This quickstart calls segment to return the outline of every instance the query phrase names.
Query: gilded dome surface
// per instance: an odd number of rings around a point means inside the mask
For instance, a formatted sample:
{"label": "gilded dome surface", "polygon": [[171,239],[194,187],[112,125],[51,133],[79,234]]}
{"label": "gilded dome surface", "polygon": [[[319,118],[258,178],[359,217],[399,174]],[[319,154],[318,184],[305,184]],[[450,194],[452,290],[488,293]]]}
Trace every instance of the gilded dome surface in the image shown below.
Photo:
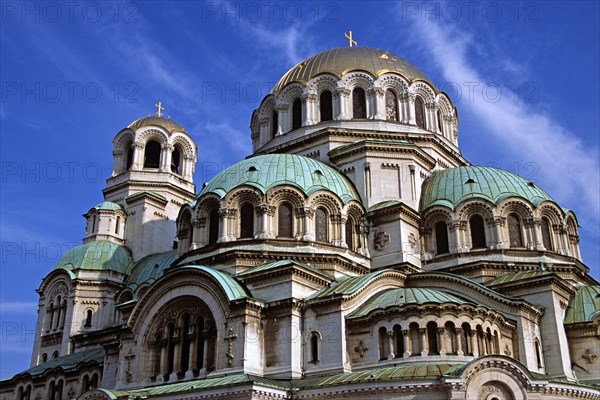
{"label": "gilded dome surface", "polygon": [[230,167],[212,179],[202,190],[199,197],[207,193],[214,193],[222,197],[238,186],[247,185],[252,186],[260,190],[263,194],[273,187],[284,185],[295,186],[308,196],[318,190],[327,190],[337,195],[344,204],[352,200],[360,202],[360,198],[354,187],[346,177],[328,165],[307,157],[289,154],[268,154],[254,157],[244,160]]}
{"label": "gilded dome surface", "polygon": [[432,83],[423,72],[411,63],[399,56],[381,49],[357,46],[336,48],[318,53],[302,61],[289,70],[277,83],[271,93],[277,93],[288,84],[295,81],[306,83],[317,75],[324,73],[331,73],[340,78],[350,72],[359,70],[368,72],[376,77],[388,72],[397,73],[405,77],[408,81],[423,80]]}
{"label": "gilded dome surface", "polygon": [[479,166],[463,166],[455,168],[451,168],[435,172],[424,181],[422,188],[420,206],[421,211],[435,205],[442,205],[453,209],[462,202],[474,198],[484,199],[496,205],[507,197],[519,197],[527,200],[535,206],[546,200],[554,201],[548,194],[533,183],[518,175],[498,168]]}
{"label": "gilded dome surface", "polygon": [[71,271],[79,269],[88,270],[109,270],[118,272],[126,275],[132,260],[129,250],[125,247],[108,241],[101,240],[89,242],[73,248],[63,255],[54,267],[55,269],[62,268]]}
{"label": "gilded dome surface", "polygon": [[147,116],[139,119],[131,123],[128,127],[135,130],[143,127],[150,126],[157,126],[163,128],[169,132],[169,133],[173,133],[177,131],[186,132],[185,128],[175,121],[169,118],[164,117],[160,116]]}

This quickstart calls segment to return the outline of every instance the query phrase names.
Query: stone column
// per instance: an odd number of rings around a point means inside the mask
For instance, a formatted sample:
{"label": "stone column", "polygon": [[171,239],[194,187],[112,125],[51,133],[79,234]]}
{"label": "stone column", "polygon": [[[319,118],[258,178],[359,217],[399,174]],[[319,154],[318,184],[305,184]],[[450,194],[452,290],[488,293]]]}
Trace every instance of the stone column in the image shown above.
{"label": "stone column", "polygon": [[410,338],[410,332],[408,329],[404,329],[403,331],[402,329],[403,342],[405,351],[404,352],[403,357],[406,358],[411,356],[412,346],[412,344]]}
{"label": "stone column", "polygon": [[492,234],[493,232],[491,243],[492,241],[492,249],[504,249],[509,247],[509,245],[505,239],[503,233],[503,228],[505,225],[506,218],[501,216],[494,216],[487,220],[488,225],[492,227]]}
{"label": "stone column", "polygon": [[371,99],[371,104],[373,105],[372,110],[368,110],[370,114],[367,114],[367,119],[385,120],[385,103],[384,96],[385,98],[385,93],[383,89],[379,87],[374,87],[367,90],[368,94]]}
{"label": "stone column", "polygon": [[144,152],[144,144],[139,142],[136,142],[132,144],[133,150],[133,161],[132,163],[131,170],[142,170],[143,166]]}
{"label": "stone column", "polygon": [[309,94],[307,93],[302,95],[302,100],[305,106],[305,118],[303,121],[303,126],[308,126],[316,124],[319,120],[318,116],[317,103],[317,94]]}
{"label": "stone column", "polygon": [[188,334],[189,347],[188,364],[188,369],[185,373],[185,379],[193,379],[193,370],[195,367],[197,360],[196,339],[194,329],[194,325],[190,325],[190,331]]}
{"label": "stone column", "polygon": [[164,377],[168,372],[168,352],[167,343],[161,343],[160,363],[160,376],[164,378]]}
{"label": "stone column", "polygon": [[[443,327],[439,328],[437,328],[438,338],[439,348],[439,352],[441,356],[446,356],[447,352],[445,344],[445,336],[444,338],[445,328]],[[452,347],[452,345],[450,349],[451,351]]]}
{"label": "stone column", "polygon": [[395,355],[393,349],[394,344],[393,342],[393,338],[394,332],[392,331],[388,331],[386,332],[388,339],[388,344],[390,351],[388,355],[388,359],[390,360],[395,358]]}
{"label": "stone column", "polygon": [[460,220],[455,220],[450,223],[449,227],[450,235],[450,249],[451,253],[463,253],[463,244],[461,240],[461,234],[460,234],[462,230],[466,229],[466,221]]}
{"label": "stone column", "polygon": [[462,341],[463,329],[461,328],[455,328],[455,336],[457,343],[457,355],[461,356],[464,355],[463,347],[462,345]]}
{"label": "stone column", "polygon": [[222,208],[218,211],[220,219],[220,230],[221,234],[218,242],[226,242],[230,241],[235,240],[235,231],[232,225],[236,215],[237,215],[237,209],[227,208]]}
{"label": "stone column", "polygon": [[419,332],[421,336],[421,341],[422,347],[421,356],[427,356],[429,353],[428,342],[428,338],[427,329],[425,328],[419,328]]}
{"label": "stone column", "polygon": [[169,378],[169,382],[177,381],[178,377],[177,375],[181,367],[182,344],[181,329],[180,327],[175,328],[175,333],[173,339],[175,343],[174,346],[174,355],[173,370]]}
{"label": "stone column", "polygon": [[171,155],[174,149],[174,146],[169,144],[164,144],[161,146],[160,165],[159,171],[168,172],[172,171],[171,170],[170,166],[171,162]]}
{"label": "stone column", "polygon": [[278,136],[290,130],[291,126],[289,119],[290,119],[289,106],[288,104],[280,104],[276,106],[276,110],[278,114],[278,126],[276,136]]}
{"label": "stone column", "polygon": [[473,350],[473,355],[474,357],[478,357],[480,355],[479,351],[478,338],[477,330],[472,328],[471,329],[471,346]]}
{"label": "stone column", "polygon": [[347,216],[340,214],[340,223],[341,227],[340,234],[340,246],[344,248],[348,248],[346,234],[346,226],[347,220],[348,222]]}
{"label": "stone column", "polygon": [[334,116],[334,120],[349,120],[351,117],[349,111],[349,100],[351,92],[347,89],[342,87],[336,89],[335,93],[338,97],[338,114]]}
{"label": "stone column", "polygon": [[546,250],[541,239],[542,235],[541,230],[541,218],[530,218],[525,221],[525,225],[531,229],[533,238],[533,242],[530,247],[534,250],[542,251]]}
{"label": "stone column", "polygon": [[276,207],[266,204],[260,204],[256,209],[256,213],[259,218],[259,233],[258,237],[261,239],[273,238],[275,237],[275,233],[271,227],[274,214],[275,215]]}
{"label": "stone column", "polygon": [[114,160],[113,165],[113,170],[111,176],[115,176],[125,170],[126,165],[123,159],[124,151],[121,149],[116,149],[114,150],[113,151],[113,156]]}

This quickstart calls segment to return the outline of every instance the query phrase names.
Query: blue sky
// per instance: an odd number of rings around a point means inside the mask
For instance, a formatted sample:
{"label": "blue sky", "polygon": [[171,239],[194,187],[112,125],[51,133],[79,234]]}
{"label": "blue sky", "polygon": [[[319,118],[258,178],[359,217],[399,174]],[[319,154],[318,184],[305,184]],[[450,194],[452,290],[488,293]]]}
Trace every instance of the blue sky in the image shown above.
{"label": "blue sky", "polygon": [[304,58],[322,50],[347,45],[343,33],[351,28],[360,45],[382,48],[412,61],[452,98],[459,111],[460,146],[465,157],[475,164],[496,166],[515,172],[537,183],[564,207],[575,211],[579,219],[583,258],[595,277],[599,277],[600,201],[599,133],[600,15],[598,2],[359,2],[313,1],[281,2],[170,2],[146,1],[118,2],[41,2],[1,1],[1,85],[0,119],[1,159],[0,227],[2,250],[0,274],[0,378],[4,378],[29,367],[36,317],[37,287],[63,252],[80,243],[84,230],[84,219],[80,216],[103,199],[101,191],[112,167],[112,137],[136,118],[153,113],[156,100],[161,97],[167,114],[184,126],[198,143],[199,157],[195,178],[197,188],[219,171],[248,155],[251,149],[249,124],[251,114],[281,75]]}

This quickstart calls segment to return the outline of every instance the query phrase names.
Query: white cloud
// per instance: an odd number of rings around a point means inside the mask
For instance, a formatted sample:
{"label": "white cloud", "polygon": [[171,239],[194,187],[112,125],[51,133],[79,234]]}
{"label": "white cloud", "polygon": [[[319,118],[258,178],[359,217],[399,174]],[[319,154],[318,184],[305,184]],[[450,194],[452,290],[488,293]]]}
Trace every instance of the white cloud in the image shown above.
{"label": "white cloud", "polygon": [[0,313],[4,316],[7,314],[34,314],[37,307],[37,302],[6,302],[2,301],[4,302],[0,302]]}
{"label": "white cloud", "polygon": [[[540,186],[549,192],[563,207],[569,204],[578,205],[577,211],[580,222],[587,219],[586,225],[598,226],[600,198],[599,176],[600,170],[597,152],[586,147],[577,136],[548,115],[535,110],[525,103],[515,103],[510,96],[502,96],[498,102],[489,102],[482,98],[464,104],[461,111],[466,111],[481,121],[486,134],[491,134],[506,145],[507,149],[516,153],[526,155],[540,166],[539,170]],[[434,23],[414,23],[415,33],[424,43],[428,43],[429,56],[440,70],[447,81],[459,83],[475,82],[479,83],[494,81],[478,70],[470,60],[475,44],[470,34],[459,29],[453,25],[440,26]],[[480,132],[468,132],[467,134],[475,135]]]}

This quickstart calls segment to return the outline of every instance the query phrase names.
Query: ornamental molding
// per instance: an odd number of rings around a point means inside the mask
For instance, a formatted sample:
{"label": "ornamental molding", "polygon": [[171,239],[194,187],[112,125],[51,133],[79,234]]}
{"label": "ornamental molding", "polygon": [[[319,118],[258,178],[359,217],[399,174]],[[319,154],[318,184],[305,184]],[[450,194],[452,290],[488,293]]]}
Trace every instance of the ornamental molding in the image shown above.
{"label": "ornamental molding", "polygon": [[374,234],[374,245],[377,250],[382,250],[389,244],[390,240],[390,235],[384,231],[380,231]]}
{"label": "ornamental molding", "polygon": [[588,364],[593,364],[598,356],[597,354],[590,349],[586,349],[581,356],[581,358],[585,360],[587,363]]}

